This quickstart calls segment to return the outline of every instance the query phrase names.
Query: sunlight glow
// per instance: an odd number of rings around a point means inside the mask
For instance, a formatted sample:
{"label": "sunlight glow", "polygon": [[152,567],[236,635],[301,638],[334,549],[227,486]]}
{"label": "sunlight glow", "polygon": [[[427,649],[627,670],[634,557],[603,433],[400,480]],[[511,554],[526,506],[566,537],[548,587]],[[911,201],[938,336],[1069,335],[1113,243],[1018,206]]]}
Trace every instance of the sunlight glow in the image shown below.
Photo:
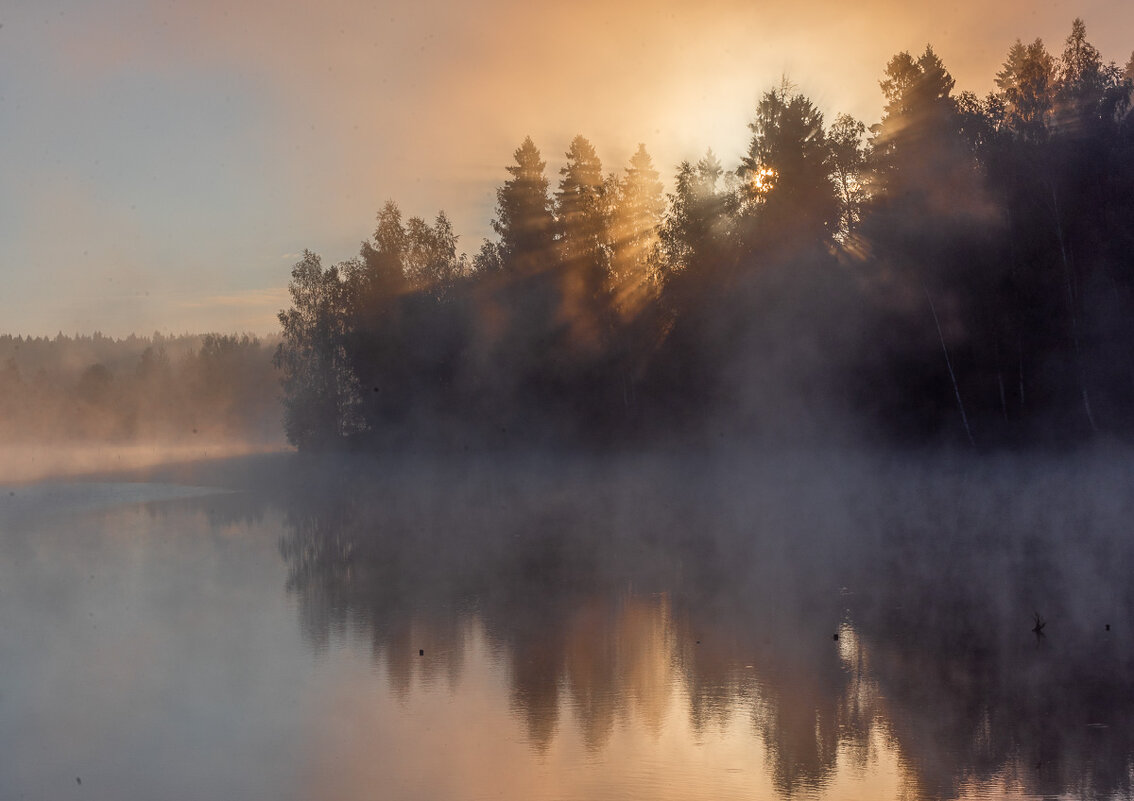
{"label": "sunlight glow", "polygon": [[777,172],[772,167],[764,167],[752,174],[751,182],[752,187],[757,194],[766,194],[771,191],[775,184],[775,180],[777,176]]}

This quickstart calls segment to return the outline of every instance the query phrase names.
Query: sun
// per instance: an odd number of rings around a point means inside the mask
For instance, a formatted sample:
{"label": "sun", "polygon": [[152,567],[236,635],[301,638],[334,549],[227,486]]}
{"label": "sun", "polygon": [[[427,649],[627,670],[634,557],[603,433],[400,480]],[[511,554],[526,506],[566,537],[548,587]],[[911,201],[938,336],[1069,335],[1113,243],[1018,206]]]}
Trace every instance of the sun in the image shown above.
{"label": "sun", "polygon": [[778,172],[773,167],[763,167],[753,173],[750,182],[753,189],[758,195],[765,195],[773,189]]}

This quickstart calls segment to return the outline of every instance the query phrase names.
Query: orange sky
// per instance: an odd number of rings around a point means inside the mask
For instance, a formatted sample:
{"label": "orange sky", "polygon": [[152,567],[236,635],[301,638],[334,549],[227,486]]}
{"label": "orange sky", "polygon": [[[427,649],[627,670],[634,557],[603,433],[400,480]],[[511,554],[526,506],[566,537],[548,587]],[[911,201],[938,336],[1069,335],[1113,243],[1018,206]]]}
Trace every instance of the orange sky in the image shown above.
{"label": "orange sky", "polygon": [[487,232],[495,193],[514,149],[526,134],[533,137],[555,175],[571,137],[580,132],[593,140],[608,170],[621,168],[638,142],[644,142],[667,179],[681,158],[698,156],[711,145],[728,168],[738,162],[757,97],[785,76],[829,115],[845,110],[871,123],[880,114],[879,75],[891,54],[932,43],[963,88],[985,93],[1012,40],[1040,37],[1057,53],[1075,15],[1085,18],[1089,36],[1106,58],[1125,63],[1134,45],[1134,4],[1114,2],[915,3],[868,0],[853,5],[825,0],[782,5],[759,2],[577,2],[565,3],[335,0],[232,3],[220,0],[47,0],[0,13],[0,161],[9,177],[0,187],[0,269],[10,291],[0,296],[0,330],[41,334],[81,331],[271,330],[295,255],[309,247],[333,262],[354,255],[386,198],[396,199],[407,214],[449,213],[470,251]]}

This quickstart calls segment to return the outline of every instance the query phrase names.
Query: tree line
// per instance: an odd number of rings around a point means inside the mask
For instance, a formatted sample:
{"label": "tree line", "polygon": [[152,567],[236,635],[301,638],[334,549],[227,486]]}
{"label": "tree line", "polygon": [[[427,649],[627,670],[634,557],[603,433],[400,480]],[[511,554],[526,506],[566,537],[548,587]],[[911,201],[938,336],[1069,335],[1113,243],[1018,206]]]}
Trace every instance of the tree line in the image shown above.
{"label": "tree line", "polygon": [[406,218],[388,201],[357,257],[328,267],[310,251],[294,266],[276,363],[283,373],[286,436],[300,448],[433,442],[443,444],[636,442],[668,437],[786,440],[880,435],[904,442],[953,442],[983,445],[1080,441],[1101,434],[1126,437],[1134,426],[1134,114],[1134,54],[1124,68],[1103,59],[1078,18],[1057,55],[1040,40],[1013,43],[987,97],[961,91],[932,47],[890,58],[879,83],[885,103],[881,120],[871,126],[842,114],[828,124],[815,104],[786,82],[764,93],[755,110],[748,150],[738,165],[726,167],[713,153],[679,164],[668,194],[644,145],[620,171],[607,173],[589,140],[575,136],[555,183],[535,142],[523,140],[497,194],[492,236],[473,257],[462,253],[447,216]]}
{"label": "tree line", "polygon": [[272,442],[280,439],[278,374],[271,362],[277,343],[245,335],[204,335],[107,337],[97,332],[90,336],[31,337],[0,335],[0,443],[84,441],[122,443],[139,441],[188,442],[215,439]]}

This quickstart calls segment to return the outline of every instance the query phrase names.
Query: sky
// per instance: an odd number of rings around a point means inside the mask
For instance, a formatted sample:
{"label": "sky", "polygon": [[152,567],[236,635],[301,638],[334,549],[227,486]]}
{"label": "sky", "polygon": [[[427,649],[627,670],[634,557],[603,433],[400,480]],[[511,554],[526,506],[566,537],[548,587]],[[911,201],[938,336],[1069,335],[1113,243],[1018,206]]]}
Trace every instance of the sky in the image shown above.
{"label": "sky", "polygon": [[640,141],[667,181],[682,158],[698,158],[711,146],[728,169],[740,162],[759,95],[786,79],[832,118],[843,111],[872,124],[881,114],[880,76],[890,56],[932,44],[962,88],[986,94],[1013,40],[1042,38],[1056,54],[1077,15],[1105,59],[1124,64],[1134,48],[1134,4],[1126,0],[1028,1],[806,0],[776,4],[759,0],[573,0],[569,2],[434,0],[9,0],[0,4],[0,334],[221,332],[274,333],[292,267],[305,248],[333,263],[356,255],[385,200],[396,200],[405,214],[431,218],[444,209],[470,254],[489,233],[496,193],[517,145],[529,134],[543,153],[553,185],[572,136],[582,133],[594,143],[607,171],[621,170]]}

